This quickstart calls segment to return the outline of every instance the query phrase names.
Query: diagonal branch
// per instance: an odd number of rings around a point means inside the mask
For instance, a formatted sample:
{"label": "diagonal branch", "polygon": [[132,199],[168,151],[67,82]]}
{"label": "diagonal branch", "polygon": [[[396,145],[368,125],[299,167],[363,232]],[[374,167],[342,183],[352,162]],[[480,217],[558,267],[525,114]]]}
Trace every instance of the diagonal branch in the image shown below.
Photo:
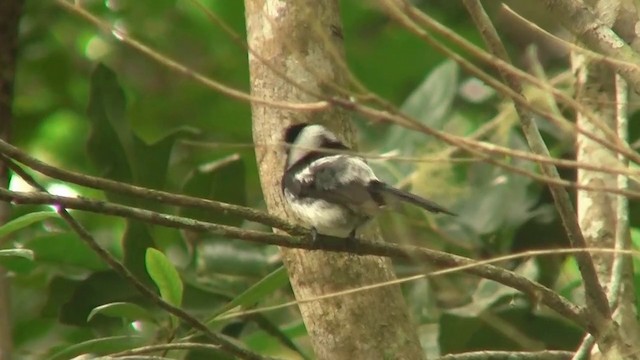
{"label": "diagonal branch", "polygon": [[[577,253],[575,255],[584,283],[587,305],[592,311],[593,315],[598,315],[595,324],[598,332],[603,331],[608,327],[611,320],[611,310],[605,293],[598,279],[596,270],[590,253]],[[576,248],[584,248],[588,246],[579,225],[575,210],[566,189],[556,185],[548,184],[564,227],[572,246]],[[509,57],[492,23],[478,0],[463,0],[473,19],[480,31],[491,52],[504,61],[510,62]],[[522,129],[532,151],[537,154],[548,157],[550,154],[534,120],[531,112],[516,103],[515,107],[520,118]],[[502,71],[500,72],[506,84],[522,97],[522,84],[518,78]],[[540,167],[544,175],[553,178],[560,179],[557,169],[554,165],[539,163]]]}
{"label": "diagonal branch", "polygon": [[545,286],[512,272],[499,267],[485,264],[477,264],[476,260],[415,246],[404,246],[387,243],[381,243],[355,240],[350,244],[339,238],[323,238],[323,241],[312,241],[310,237],[300,238],[277,234],[248,230],[175,216],[168,215],[148,210],[139,209],[107,202],[78,198],[72,198],[42,193],[32,193],[16,192],[0,189],[0,200],[20,204],[47,204],[132,219],[163,226],[198,231],[207,231],[224,236],[265,244],[277,245],[282,247],[352,253],[360,255],[372,255],[417,261],[426,261],[443,268],[463,266],[465,272],[495,281],[523,292],[531,296],[587,331],[594,331],[588,316],[583,315],[581,309]]}
{"label": "diagonal branch", "polygon": [[19,162],[24,164],[41,173],[53,178],[92,188],[156,201],[178,206],[201,208],[236,215],[245,219],[283,230],[291,234],[303,234],[302,229],[274,216],[251,208],[210,200],[175,194],[163,191],[150,189],[102,178],[90,176],[62,169],[52,166],[32,157],[14,146],[0,139],[0,153]]}
{"label": "diagonal branch", "polygon": [[[57,211],[60,216],[85,243],[92,250],[115,271],[135,287],[138,291],[155,305],[174,315],[193,328],[200,331],[223,351],[242,359],[261,360],[270,359],[238,346],[224,337],[209,330],[207,326],[180,308],[172,305],[165,301],[152,290],[141,282],[120,262],[105,249],[99,245],[93,237],[67,210],[65,204],[57,203]],[[3,162],[14,172],[29,184],[40,191],[42,195],[49,195],[43,187],[21,168],[12,161],[3,156],[2,157]],[[3,193],[11,191],[0,189]]]}

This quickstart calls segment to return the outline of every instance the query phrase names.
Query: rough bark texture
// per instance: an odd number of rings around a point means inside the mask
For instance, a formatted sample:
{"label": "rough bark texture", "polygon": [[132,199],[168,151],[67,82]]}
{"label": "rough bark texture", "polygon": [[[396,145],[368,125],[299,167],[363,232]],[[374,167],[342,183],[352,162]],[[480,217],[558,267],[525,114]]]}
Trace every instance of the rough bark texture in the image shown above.
{"label": "rough bark texture", "polygon": [[[338,61],[344,62],[341,25],[337,0],[318,1],[314,0],[287,1],[267,0],[245,0],[249,46],[254,52],[250,57],[251,91],[253,96],[274,100],[296,102],[319,101],[277,75],[272,69],[286,76],[302,87],[318,93],[330,94],[331,83],[345,86],[346,73]],[[421,359],[425,357],[398,286],[388,286],[354,294],[301,304],[300,309],[318,359]],[[384,258],[288,249],[282,249],[281,253],[297,299],[303,300],[338,291],[395,279],[390,261]],[[261,105],[252,105],[254,143],[272,145],[265,147],[257,147],[256,154],[265,198],[270,212],[287,217],[287,210],[281,193],[280,180],[285,161],[284,148],[277,146],[282,140],[283,130],[289,123],[305,121],[325,124],[351,144],[352,135],[347,114],[339,109],[313,113],[288,111]]]}
{"label": "rough bark texture", "polygon": [[[23,4],[23,0],[1,0],[0,5],[0,138],[8,140],[10,136],[10,130],[12,122],[12,113],[13,91],[16,63],[18,24]],[[9,360],[12,352],[12,346],[9,293],[10,285],[4,269],[0,267],[0,360]],[[8,188],[9,176],[6,165],[0,162],[0,187]],[[10,204],[2,202],[0,206],[0,225],[8,220],[10,212]],[[0,239],[1,244],[3,239]]]}
{"label": "rough bark texture", "polygon": [[[582,55],[573,54],[572,59],[572,67],[576,76],[575,97],[599,118],[602,124],[615,133],[621,117],[626,117],[627,92],[620,89],[625,86],[624,82],[606,63],[586,60]],[[600,282],[607,291],[610,303],[614,295],[617,299],[614,318],[619,326],[617,329],[620,342],[609,348],[599,342],[601,354],[616,359],[621,353],[627,358],[637,358],[638,324],[635,309],[635,292],[632,279],[633,271],[630,259],[625,259],[621,268],[614,270],[614,257],[610,254],[592,254]],[[577,210],[579,223],[589,247],[616,249],[616,237],[628,237],[628,228],[621,230],[617,223],[629,214],[619,214],[618,196],[611,193],[582,191],[578,190],[577,195]],[[602,23],[611,26],[615,23],[618,31],[632,18],[631,6],[623,2],[602,0],[589,0],[587,2]],[[578,134],[576,140],[576,156],[578,161],[591,164],[607,165],[620,164],[616,154],[583,135]],[[577,170],[577,183],[588,186],[617,187],[619,178],[615,175],[581,169]],[[595,124],[582,114],[578,113],[576,122],[579,127],[604,139],[604,132]],[[619,285],[612,289],[613,271],[621,271],[623,275],[617,274]],[[634,40],[631,31],[626,31],[626,37],[630,43]],[[591,354],[596,358],[601,355],[597,351]],[[622,230],[625,234],[616,234]]]}

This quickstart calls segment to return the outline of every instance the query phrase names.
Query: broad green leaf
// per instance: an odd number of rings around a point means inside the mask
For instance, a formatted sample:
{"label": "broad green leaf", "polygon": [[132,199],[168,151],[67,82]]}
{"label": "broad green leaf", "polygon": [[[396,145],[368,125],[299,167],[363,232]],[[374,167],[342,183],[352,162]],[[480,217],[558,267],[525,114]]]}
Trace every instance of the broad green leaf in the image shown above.
{"label": "broad green leaf", "polygon": [[146,267],[149,274],[157,286],[163,299],[173,305],[180,306],[182,301],[183,289],[183,284],[179,274],[176,269],[163,253],[153,248],[148,248],[146,252],[145,261]]}
{"label": "broad green leaf", "polygon": [[94,339],[78,343],[70,346],[56,353],[48,359],[50,360],[67,360],[82,354],[89,354],[102,355],[125,350],[143,345],[148,339],[141,336],[114,336],[108,337]]}
{"label": "broad green leaf", "polygon": [[218,316],[236,307],[241,306],[247,307],[252,306],[256,303],[265,298],[288,283],[288,276],[285,268],[282,266],[269,274],[225,305],[213,313],[213,320]]}
{"label": "broad green leaf", "polygon": [[24,228],[34,223],[39,222],[52,217],[57,217],[57,213],[50,211],[43,211],[41,212],[35,212],[24,215],[10,221],[0,227],[0,238],[4,237],[11,233]]}
{"label": "broad green leaf", "polygon": [[[241,157],[236,154],[223,156],[208,164],[200,164],[191,171],[183,185],[181,192],[191,196],[241,205],[246,205],[245,165]],[[201,220],[213,222],[228,225],[237,226],[241,225],[244,220],[237,216],[209,210],[190,208],[185,208],[180,211],[180,215]]]}
{"label": "broad green leaf", "polygon": [[[506,297],[513,297],[521,293],[519,290],[500,284],[492,280],[482,279],[479,283],[469,303],[464,306],[446,310],[446,312],[452,314],[463,317],[476,317],[485,311],[488,311],[495,304]],[[529,279],[536,279],[538,275],[538,269],[535,260],[532,259],[519,266],[515,272]]]}
{"label": "broad green leaf", "polygon": [[100,257],[95,252],[88,248],[84,242],[78,238],[77,234],[68,232],[62,233],[52,233],[39,236],[24,242],[24,246],[37,254],[38,263],[45,263],[56,266],[70,266],[93,270],[106,270],[108,267]]}
{"label": "broad green leaf", "polygon": [[90,96],[87,113],[91,123],[90,135],[87,144],[87,151],[89,156],[101,175],[114,180],[133,182],[133,172],[131,168],[131,160],[133,156],[133,136],[125,115],[125,98],[124,93],[118,82],[115,74],[105,66],[101,64],[92,72]]}
{"label": "broad green leaf", "polygon": [[0,250],[0,257],[18,257],[25,258],[30,260],[34,260],[34,252],[28,249],[2,249],[4,250]]}
{"label": "broad green leaf", "polygon": [[447,60],[432,70],[420,85],[413,92],[404,103],[401,108],[404,113],[416,119],[425,124],[435,128],[440,128],[444,119],[451,109],[451,106],[456,95],[458,86],[458,66],[453,60]]}
{"label": "broad green leaf", "polygon": [[[455,62],[448,60],[433,69],[407,99],[401,107],[401,111],[425,125],[437,129],[441,129],[443,124],[450,117],[452,104],[455,98],[458,85],[458,66]],[[393,153],[410,156],[417,153],[423,153],[432,139],[422,133],[393,124],[389,126],[388,132],[384,139],[380,141],[378,146],[382,153]],[[393,163],[392,167],[385,161],[371,161],[372,165],[379,176],[387,181],[404,178],[414,171],[417,164],[410,162]]]}
{"label": "broad green leaf", "polygon": [[256,279],[265,276],[265,269],[270,269],[270,260],[271,256],[270,252],[266,251],[264,246],[245,242],[231,242],[227,239],[213,238],[207,237],[205,242],[199,245],[197,251],[197,262],[202,266],[201,271],[205,271],[210,274],[227,275],[242,277],[247,278],[253,283]]}
{"label": "broad green leaf", "polygon": [[97,307],[92,310],[87,317],[87,321],[90,321],[95,315],[100,315],[123,318],[130,320],[140,320],[155,321],[155,317],[146,309],[134,303],[122,302],[115,302],[113,303],[105,304]]}
{"label": "broad green leaf", "polygon": [[[458,65],[449,59],[431,71],[420,85],[414,90],[401,107],[401,111],[424,124],[437,129],[441,128],[443,122],[451,110],[451,106],[456,95],[458,71]],[[400,126],[392,126],[384,143],[383,150],[399,149],[403,152],[412,153],[418,145],[424,144],[426,138],[424,134],[418,133]]]}

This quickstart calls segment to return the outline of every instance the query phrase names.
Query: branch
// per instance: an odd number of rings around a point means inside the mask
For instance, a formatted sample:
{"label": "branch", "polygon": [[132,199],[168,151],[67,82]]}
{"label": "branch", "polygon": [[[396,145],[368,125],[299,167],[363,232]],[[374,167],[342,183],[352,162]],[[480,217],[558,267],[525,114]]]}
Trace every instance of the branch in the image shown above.
{"label": "branch", "polygon": [[568,360],[572,358],[573,353],[566,351],[559,351],[547,350],[549,351],[531,352],[503,351],[482,351],[445,355],[437,358],[436,360],[510,360],[514,359],[523,360]]}
{"label": "branch", "polygon": [[[575,254],[584,283],[587,307],[593,310],[592,315],[596,319],[595,324],[598,332],[603,332],[608,327],[611,320],[611,310],[605,293],[599,281],[591,254],[585,252]],[[588,248],[587,243],[580,228],[577,217],[568,193],[563,187],[549,184],[550,190],[564,227],[573,248]],[[504,61],[510,63],[509,57],[491,21],[478,0],[463,0],[473,19],[480,31],[491,52]],[[518,104],[514,103],[521,122],[522,129],[532,151],[537,154],[549,157],[550,154],[533,118],[532,113]],[[517,93],[519,97],[523,97],[520,79],[498,69],[505,82]],[[545,175],[552,178],[561,179],[555,165],[539,163],[540,167]]]}
{"label": "branch", "polygon": [[73,183],[91,188],[157,201],[172,205],[199,208],[236,215],[247,220],[263,224],[267,226],[280,229],[291,234],[301,234],[305,232],[301,227],[293,225],[279,218],[251,208],[210,200],[175,194],[163,191],[150,189],[102,178],[95,177],[61,169],[38,160],[6,142],[0,139],[0,153],[5,155],[43,174],[56,179]]}
{"label": "branch", "polygon": [[202,74],[192,70],[188,67],[177,62],[162,54],[158,53],[119,29],[107,23],[102,21],[80,6],[78,1],[74,3],[64,0],[54,0],[60,7],[67,11],[78,15],[106,33],[114,37],[115,40],[119,41],[172,70],[196,81],[219,93],[226,95],[230,98],[255,104],[260,104],[282,109],[313,112],[325,109],[329,106],[326,101],[321,101],[305,103],[280,101],[275,101],[264,98],[259,98],[248,94],[243,91],[235,89],[211,79]]}
{"label": "branch", "polygon": [[[261,360],[270,359],[245,349],[239,347],[221,335],[214,333],[203,323],[180,308],[172,305],[165,301],[152,290],[141,282],[120,262],[105,249],[99,245],[90,233],[77,221],[71,215],[66,209],[66,205],[61,203],[57,203],[57,211],[60,216],[85,243],[90,248],[115,271],[135,287],[138,291],[155,305],[180,319],[193,328],[200,331],[213,342],[220,346],[221,350],[238,357],[242,359]],[[30,185],[42,192],[41,195],[49,195],[43,187],[21,168],[12,161],[3,156],[4,162],[12,171],[18,175]],[[0,188],[1,193],[10,193],[10,191]]]}
{"label": "branch", "polygon": [[299,238],[284,235],[248,230],[175,216],[168,215],[148,210],[139,209],[107,202],[78,198],[72,198],[42,193],[34,193],[16,192],[0,189],[0,200],[21,204],[45,204],[116,216],[168,227],[197,231],[206,231],[227,237],[236,238],[258,243],[293,248],[339,252],[346,252],[362,255],[372,255],[416,261],[425,261],[441,267],[462,267],[462,271],[481,277],[489,279],[518,290],[534,298],[589,332],[594,330],[588,316],[582,314],[581,309],[545,286],[512,272],[496,266],[478,263],[472,259],[419,247],[355,240],[349,243],[339,238],[322,237],[322,241],[312,241],[310,236]]}

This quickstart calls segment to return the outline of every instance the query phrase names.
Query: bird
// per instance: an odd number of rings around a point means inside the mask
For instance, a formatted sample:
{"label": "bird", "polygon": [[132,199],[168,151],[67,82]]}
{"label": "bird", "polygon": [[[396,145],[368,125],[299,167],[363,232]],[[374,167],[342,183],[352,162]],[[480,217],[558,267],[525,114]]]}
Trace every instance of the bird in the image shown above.
{"label": "bird", "polygon": [[299,221],[310,228],[314,240],[318,234],[355,240],[357,230],[371,220],[385,208],[394,206],[401,202],[405,202],[434,213],[442,213],[455,216],[456,214],[432,201],[393,187],[381,181],[363,158],[350,153],[350,148],[340,141],[335,134],[322,125],[306,123],[295,123],[286,128],[284,138],[287,148],[286,166],[281,181],[281,186],[285,200]]}

